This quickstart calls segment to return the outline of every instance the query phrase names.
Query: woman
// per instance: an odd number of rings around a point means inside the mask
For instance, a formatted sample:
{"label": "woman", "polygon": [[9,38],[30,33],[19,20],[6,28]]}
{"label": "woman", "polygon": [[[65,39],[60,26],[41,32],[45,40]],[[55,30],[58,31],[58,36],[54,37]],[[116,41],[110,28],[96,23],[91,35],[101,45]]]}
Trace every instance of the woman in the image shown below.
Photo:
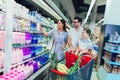
{"label": "woman", "polygon": [[52,53],[55,53],[58,61],[64,58],[64,52],[63,51],[65,47],[67,42],[68,34],[66,30],[66,24],[64,20],[60,20],[59,19],[58,24],[57,26],[58,30],[53,30],[48,33],[42,30],[41,26],[40,29],[41,33],[42,32],[44,36],[52,36],[53,38],[52,48],[51,49]]}

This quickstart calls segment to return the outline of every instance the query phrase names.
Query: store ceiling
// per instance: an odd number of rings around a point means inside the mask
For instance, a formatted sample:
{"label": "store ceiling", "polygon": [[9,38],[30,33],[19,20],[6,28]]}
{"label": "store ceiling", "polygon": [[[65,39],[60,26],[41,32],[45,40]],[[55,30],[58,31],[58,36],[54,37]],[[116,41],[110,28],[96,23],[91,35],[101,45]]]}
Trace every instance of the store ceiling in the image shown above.
{"label": "store ceiling", "polygon": [[[72,23],[72,19],[76,16],[78,16],[82,18],[83,20],[85,18],[89,8],[90,4],[92,0],[52,0],[61,11],[68,19],[70,23],[71,21]],[[105,7],[106,0],[97,0],[97,5],[98,5],[97,9],[97,13],[96,22],[97,22],[104,17]],[[31,10],[38,10],[42,15],[46,16],[50,16],[51,15],[47,15],[45,11],[41,9],[37,9],[40,8],[36,5],[32,6],[34,5],[31,5],[31,3],[26,2],[30,0],[14,0],[17,2],[21,4],[22,4],[27,7]],[[91,14],[88,20],[88,24],[89,22],[90,20],[91,22],[91,17],[92,19]]]}
{"label": "store ceiling", "polygon": [[[72,20],[75,16],[78,16],[82,18],[83,20],[85,18],[89,8],[90,4],[92,0],[52,0],[64,14],[66,16],[70,19],[71,22]],[[96,22],[97,22],[104,17],[105,8],[106,0],[97,0],[97,5],[98,5],[97,9],[97,13]],[[89,22],[91,19],[90,19],[91,17],[92,19],[91,14],[88,20],[88,24]],[[70,10],[73,9],[75,10]]]}
{"label": "store ceiling", "polygon": [[[78,13],[87,12],[89,8],[90,4],[90,0],[89,1],[88,3],[87,0],[72,0],[76,13]],[[104,13],[105,9],[105,5],[104,4],[100,6],[97,8],[97,13]]]}

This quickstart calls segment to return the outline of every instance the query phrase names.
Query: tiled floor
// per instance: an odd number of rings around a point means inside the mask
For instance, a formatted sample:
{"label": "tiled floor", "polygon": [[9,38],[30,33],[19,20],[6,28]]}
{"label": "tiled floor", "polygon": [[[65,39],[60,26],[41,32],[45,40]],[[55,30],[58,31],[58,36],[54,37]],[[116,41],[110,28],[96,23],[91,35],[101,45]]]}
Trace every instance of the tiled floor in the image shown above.
{"label": "tiled floor", "polygon": [[91,80],[98,80],[97,75],[97,73],[95,69],[93,69],[92,73]]}

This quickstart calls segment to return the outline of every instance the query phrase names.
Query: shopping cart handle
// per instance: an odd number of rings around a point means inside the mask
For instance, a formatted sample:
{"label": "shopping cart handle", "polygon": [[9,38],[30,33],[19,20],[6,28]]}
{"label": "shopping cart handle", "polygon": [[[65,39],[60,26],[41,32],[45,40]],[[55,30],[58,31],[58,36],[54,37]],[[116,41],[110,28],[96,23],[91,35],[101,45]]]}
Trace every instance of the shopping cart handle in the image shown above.
{"label": "shopping cart handle", "polygon": [[66,76],[66,73],[61,72],[57,70],[51,68],[50,71],[57,74],[62,76]]}

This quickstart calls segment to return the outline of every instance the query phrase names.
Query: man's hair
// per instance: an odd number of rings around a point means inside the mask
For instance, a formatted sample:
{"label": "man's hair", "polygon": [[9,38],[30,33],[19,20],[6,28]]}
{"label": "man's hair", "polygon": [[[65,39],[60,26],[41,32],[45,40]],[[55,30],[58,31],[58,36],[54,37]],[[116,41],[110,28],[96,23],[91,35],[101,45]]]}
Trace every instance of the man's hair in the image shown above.
{"label": "man's hair", "polygon": [[82,23],[82,19],[78,17],[73,18],[78,20],[78,22]]}
{"label": "man's hair", "polygon": [[90,37],[91,31],[89,28],[85,28],[82,30],[86,31],[87,35],[88,33]]}

